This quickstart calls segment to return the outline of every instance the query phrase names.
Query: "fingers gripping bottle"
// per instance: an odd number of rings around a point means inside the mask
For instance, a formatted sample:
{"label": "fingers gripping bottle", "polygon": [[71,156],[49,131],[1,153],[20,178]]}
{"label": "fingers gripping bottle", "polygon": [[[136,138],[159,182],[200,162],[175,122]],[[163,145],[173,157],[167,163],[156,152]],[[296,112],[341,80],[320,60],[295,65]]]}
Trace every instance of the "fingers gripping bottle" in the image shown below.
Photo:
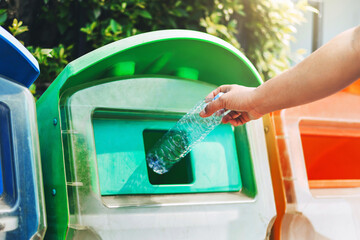
{"label": "fingers gripping bottle", "polygon": [[[147,153],[146,160],[149,166],[155,173],[162,174],[168,172],[173,165],[178,162],[189,153],[196,144],[201,141],[217,126],[221,123],[221,119],[225,114],[225,110],[220,110],[213,114],[212,116],[205,118],[200,117],[199,114],[205,107],[210,102],[206,99],[197,104],[185,115],[177,122],[175,126],[168,131],[162,138],[157,141],[151,150]],[[220,92],[211,101],[215,100],[225,93]]]}

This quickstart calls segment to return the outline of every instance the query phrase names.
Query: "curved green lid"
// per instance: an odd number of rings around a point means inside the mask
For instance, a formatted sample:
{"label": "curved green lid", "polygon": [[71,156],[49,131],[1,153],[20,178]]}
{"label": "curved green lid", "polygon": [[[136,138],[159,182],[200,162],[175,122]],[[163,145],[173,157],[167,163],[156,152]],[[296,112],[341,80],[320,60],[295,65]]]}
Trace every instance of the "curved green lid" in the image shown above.
{"label": "curved green lid", "polygon": [[89,83],[106,77],[123,76],[146,75],[150,74],[172,76],[194,79],[217,85],[237,83],[247,86],[258,86],[262,81],[259,75],[254,67],[246,57],[237,49],[230,44],[218,38],[205,33],[189,30],[161,30],[137,35],[112,43],[91,52],[75,60],[69,64],[53,83],[45,94],[45,96],[55,88],[59,91],[85,83]]}

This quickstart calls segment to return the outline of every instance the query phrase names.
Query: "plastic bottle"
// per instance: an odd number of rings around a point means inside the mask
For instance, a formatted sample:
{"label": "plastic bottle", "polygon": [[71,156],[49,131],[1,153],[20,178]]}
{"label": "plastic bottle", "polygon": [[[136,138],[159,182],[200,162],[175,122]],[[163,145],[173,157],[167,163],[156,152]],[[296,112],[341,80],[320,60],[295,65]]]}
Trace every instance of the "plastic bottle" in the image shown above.
{"label": "plastic bottle", "polygon": [[[172,166],[188,154],[197,143],[201,141],[217,126],[221,123],[221,119],[225,114],[225,110],[220,110],[213,114],[212,116],[205,118],[200,117],[199,114],[206,106],[209,102],[209,100],[203,100],[197,104],[185,115],[176,123],[176,125],[165,134],[158,141],[148,153],[146,157],[146,160],[150,168],[156,173],[161,174],[168,172]],[[212,102],[225,93],[220,93],[211,100]]]}

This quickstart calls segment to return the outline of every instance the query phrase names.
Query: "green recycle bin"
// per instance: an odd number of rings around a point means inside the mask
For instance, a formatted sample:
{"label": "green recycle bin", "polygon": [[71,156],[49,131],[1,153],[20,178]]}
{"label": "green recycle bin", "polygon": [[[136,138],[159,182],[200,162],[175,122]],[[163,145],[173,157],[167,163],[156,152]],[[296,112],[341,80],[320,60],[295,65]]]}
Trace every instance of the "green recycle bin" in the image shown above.
{"label": "green recycle bin", "polygon": [[146,153],[160,137],[200,100],[218,85],[236,83],[254,87],[261,84],[261,79],[253,66],[240,52],[228,43],[207,34],[185,30],[165,30],[142,34],[118,41],[98,49],[70,63],[37,102],[42,163],[48,224],[47,239],[168,239],[262,239],[267,237],[276,213],[266,152],[265,139],[261,120],[239,127],[222,124],[172,169],[164,175],[158,175],[148,168],[145,159]]}

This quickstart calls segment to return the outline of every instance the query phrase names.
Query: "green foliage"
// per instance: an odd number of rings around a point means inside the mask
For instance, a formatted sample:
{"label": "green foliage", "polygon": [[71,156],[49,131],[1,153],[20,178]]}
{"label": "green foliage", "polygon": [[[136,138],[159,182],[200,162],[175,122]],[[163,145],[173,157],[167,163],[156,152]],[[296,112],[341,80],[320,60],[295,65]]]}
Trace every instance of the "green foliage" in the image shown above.
{"label": "green foliage", "polygon": [[195,1],[186,0],[182,1],[167,0],[167,1],[134,0],[120,1],[109,1],[105,4],[100,1],[93,1],[92,6],[92,13],[87,24],[80,30],[86,34],[86,38],[93,48],[97,48],[111,42],[140,33],[162,29],[177,28],[193,29],[202,31],[205,29],[199,25],[200,20],[204,15],[206,10],[205,5],[212,1],[199,0]]}
{"label": "green foliage", "polygon": [[34,95],[35,100],[37,100],[36,91],[36,86],[37,85],[33,84],[29,87],[30,92]]}
{"label": "green foliage", "polygon": [[15,17],[15,20],[14,18],[12,24],[9,28],[10,32],[13,36],[16,36],[25,32],[28,31],[28,27],[27,26],[23,26],[22,27],[23,23],[22,21],[18,21]]}
{"label": "green foliage", "polygon": [[41,73],[39,77],[36,82],[38,84],[46,88],[57,76],[64,68],[69,62],[68,60],[71,55],[71,51],[73,47],[72,45],[65,47],[61,44],[60,45],[51,49],[36,47],[29,46],[28,49],[38,61],[40,67]]}
{"label": "green foliage", "polygon": [[303,14],[303,12],[308,10],[317,11],[308,5],[306,0],[301,0],[296,4],[292,1],[253,0],[248,2],[245,10],[246,12],[244,33],[248,47],[246,50],[246,55],[254,64],[265,80],[273,77],[290,67],[291,60],[290,57],[290,42],[295,40],[293,34],[296,33],[296,25],[300,24],[305,21]]}
{"label": "green foliage", "polygon": [[[245,53],[247,57],[251,60],[265,80],[278,74],[290,67],[290,42],[294,39],[293,35],[296,31],[296,25],[304,21],[303,11],[312,10],[305,0],[301,0],[296,4],[291,0],[159,0],[155,1],[147,0],[89,0],[85,1],[65,0],[39,0],[42,6],[38,11],[36,19],[29,26],[33,41],[25,44],[36,47],[28,47],[40,64],[41,74],[36,83],[41,92],[47,87],[63,69],[67,63],[85,53],[109,43],[118,40],[140,33],[163,29],[189,29],[206,32],[224,39]],[[9,23],[8,29],[16,37],[29,29],[16,19],[8,19],[7,10],[0,9],[0,24]]]}
{"label": "green foliage", "polygon": [[7,19],[7,10],[5,9],[0,9],[0,26],[2,26],[5,22]]}
{"label": "green foliage", "polygon": [[238,23],[239,19],[245,16],[243,1],[239,0],[215,0],[215,8],[211,11],[206,11],[206,16],[200,19],[200,25],[205,27],[207,33],[217,36],[227,41],[236,47],[240,49],[240,44],[237,35],[239,33],[238,28],[239,24]]}

